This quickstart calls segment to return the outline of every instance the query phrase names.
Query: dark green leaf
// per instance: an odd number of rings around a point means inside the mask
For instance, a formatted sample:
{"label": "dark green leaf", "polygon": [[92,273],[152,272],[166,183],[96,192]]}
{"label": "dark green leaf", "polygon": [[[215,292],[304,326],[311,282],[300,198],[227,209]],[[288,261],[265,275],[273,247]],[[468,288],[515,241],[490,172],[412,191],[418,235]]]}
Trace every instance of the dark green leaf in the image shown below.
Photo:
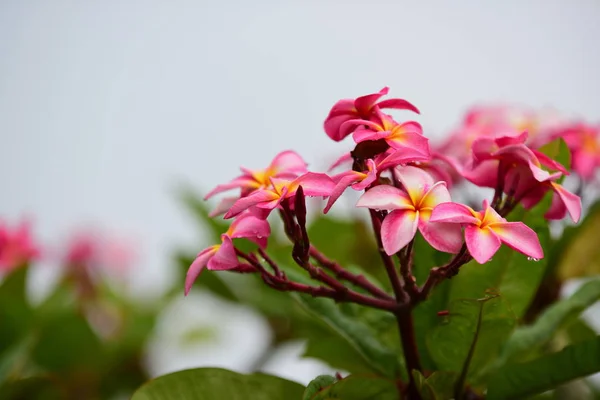
{"label": "dark green leaf", "polygon": [[305,388],[300,384],[280,378],[258,373],[246,375],[218,368],[198,368],[172,373],[149,381],[137,390],[131,400],[195,400],[199,399],[214,400],[245,400],[249,399],[262,400],[301,399]]}
{"label": "dark green leaf", "polygon": [[512,361],[516,359],[524,359],[531,352],[548,342],[559,329],[571,320],[575,318],[587,308],[600,300],[600,278],[583,284],[571,297],[553,304],[537,318],[534,324],[518,328],[513,334],[505,345],[499,363],[503,363]]}
{"label": "dark green leaf", "polygon": [[4,400],[62,400],[66,398],[66,394],[62,391],[58,382],[54,379],[47,377],[33,377],[10,382],[0,387],[1,398]]}
{"label": "dark green leaf", "polygon": [[579,343],[565,347],[562,351],[541,357],[527,363],[507,364],[491,375],[488,387],[488,400],[516,399],[537,394],[556,387],[571,380],[590,375],[600,370],[600,336],[592,340]]}
{"label": "dark green leaf", "polygon": [[319,375],[308,384],[303,395],[302,400],[311,400],[315,394],[327,387],[334,384],[336,382],[336,378],[332,376],[328,375]]}
{"label": "dark green leaf", "polygon": [[20,340],[29,329],[32,318],[32,311],[26,298],[26,282],[28,267],[22,267],[14,270],[6,276],[0,287],[0,354]]}
{"label": "dark green leaf", "polygon": [[417,385],[419,392],[424,400],[446,400],[453,397],[454,385],[457,378],[457,373],[449,372],[436,371],[426,378],[417,370],[413,370],[413,376]]}
{"label": "dark green leaf", "polygon": [[540,151],[552,159],[558,162],[564,166],[568,170],[571,166],[571,153],[566,143],[563,138],[557,138],[551,142],[541,147],[539,150]]}
{"label": "dark green leaf", "polygon": [[353,400],[367,400],[371,399],[384,400],[397,400],[399,396],[398,389],[393,381],[374,376],[362,375],[351,375],[316,393],[310,400],[328,400],[332,399]]}
{"label": "dark green leaf", "polygon": [[[469,375],[476,375],[481,368],[493,361],[499,352],[502,344],[511,333],[516,323],[514,316],[501,296],[495,296],[478,300],[468,299],[457,299],[450,303],[449,313],[427,337],[427,343],[429,351],[439,370],[455,372],[460,372],[464,367],[475,337],[476,342],[470,362]],[[481,324],[477,324],[480,311],[482,312]]]}
{"label": "dark green leaf", "polygon": [[365,363],[364,359],[347,340],[341,339],[338,335],[326,336],[322,334],[317,337],[311,338],[307,341],[306,347],[303,356],[308,357],[316,358],[326,362],[330,366],[336,369],[346,371],[352,373],[367,373],[373,371]]}
{"label": "dark green leaf", "polygon": [[311,313],[325,322],[363,358],[366,363],[365,366],[378,373],[391,378],[398,376],[401,370],[396,353],[392,351],[381,343],[370,328],[361,321],[347,316],[340,309],[331,299],[316,298],[306,295],[295,294],[295,296],[301,304]]}

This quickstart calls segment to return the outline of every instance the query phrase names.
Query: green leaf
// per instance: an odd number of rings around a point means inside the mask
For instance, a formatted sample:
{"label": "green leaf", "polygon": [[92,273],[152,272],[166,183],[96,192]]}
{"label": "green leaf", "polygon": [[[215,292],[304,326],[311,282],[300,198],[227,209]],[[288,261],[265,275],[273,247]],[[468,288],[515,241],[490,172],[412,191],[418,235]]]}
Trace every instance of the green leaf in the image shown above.
{"label": "green leaf", "polygon": [[553,304],[537,318],[534,324],[518,328],[513,334],[503,348],[502,354],[499,363],[504,363],[512,361],[516,359],[524,359],[533,351],[548,342],[559,329],[578,316],[587,308],[600,300],[600,279],[595,279],[584,284],[569,298]]}
{"label": "green leaf", "polygon": [[332,399],[353,400],[365,400],[369,399],[386,400],[397,400],[399,396],[397,387],[394,381],[385,379],[379,377],[364,375],[351,375],[316,393],[310,400],[328,400]]}
{"label": "green leaf", "polygon": [[309,357],[316,358],[325,362],[334,369],[346,371],[352,373],[365,373],[372,372],[372,368],[369,368],[365,363],[364,359],[347,340],[341,339],[338,335],[326,336],[322,334],[317,337],[310,338],[307,342],[303,357]]}
{"label": "green leaf", "polygon": [[138,389],[133,395],[132,400],[195,400],[200,399],[213,400],[244,400],[248,399],[261,400],[301,399],[305,388],[300,384],[277,377],[259,373],[245,375],[219,368],[198,368],[173,373],[151,380]]}
{"label": "green leaf", "polygon": [[[530,259],[505,245],[504,244],[488,263],[482,265],[472,261],[461,267],[459,274],[453,278],[449,299],[466,298],[471,298],[475,299],[481,297],[489,290],[497,291],[507,301],[517,318],[521,318],[525,313],[534,296],[539,285],[545,273],[548,257],[537,261]],[[550,246],[551,241],[547,221],[543,218],[546,202],[529,211],[519,208],[510,215],[511,220],[522,221],[537,233],[542,247],[547,250]]]}
{"label": "green leaf", "polygon": [[446,400],[453,397],[454,385],[458,374],[451,372],[436,371],[426,378],[417,370],[413,370],[413,376],[420,394],[424,400]]}
{"label": "green leaf", "polygon": [[0,391],[3,400],[61,400],[66,398],[66,393],[61,389],[60,384],[55,378],[47,377],[32,377],[9,382],[0,387]]}
{"label": "green leaf", "polygon": [[0,354],[1,354],[22,338],[29,329],[32,318],[32,310],[26,298],[26,282],[28,267],[21,267],[14,270],[6,276],[0,287]]}
{"label": "green leaf", "polygon": [[590,375],[600,370],[600,335],[595,339],[568,346],[559,352],[544,356],[526,363],[507,364],[491,375],[488,387],[488,400],[516,399],[534,395],[554,388],[571,380]]}
{"label": "green leaf", "polygon": [[540,151],[552,159],[558,162],[564,166],[568,171],[571,167],[571,153],[566,143],[563,138],[558,138],[548,143],[540,148],[539,151]]}
{"label": "green leaf", "polygon": [[[461,372],[465,366],[465,361],[470,358],[468,371],[470,376],[475,375],[486,365],[493,361],[499,352],[502,344],[510,335],[516,324],[516,319],[501,296],[496,296],[477,300],[471,299],[457,299],[450,303],[449,313],[427,337],[427,343],[429,351],[439,370],[454,372]],[[481,323],[479,323],[479,316],[481,312]],[[472,355],[470,354],[473,345]]]}
{"label": "green leaf", "polygon": [[332,385],[336,382],[336,378],[332,376],[328,375],[319,375],[308,384],[305,390],[303,395],[302,400],[311,400],[314,395],[322,390],[327,387]]}
{"label": "green leaf", "polygon": [[360,320],[345,315],[335,303],[331,299],[316,298],[306,295],[294,294],[294,296],[306,310],[322,320],[326,323],[336,332],[338,336],[349,344],[363,359],[367,368],[384,376],[392,378],[396,377],[400,374],[401,368],[396,353],[392,351],[381,343],[370,328]]}

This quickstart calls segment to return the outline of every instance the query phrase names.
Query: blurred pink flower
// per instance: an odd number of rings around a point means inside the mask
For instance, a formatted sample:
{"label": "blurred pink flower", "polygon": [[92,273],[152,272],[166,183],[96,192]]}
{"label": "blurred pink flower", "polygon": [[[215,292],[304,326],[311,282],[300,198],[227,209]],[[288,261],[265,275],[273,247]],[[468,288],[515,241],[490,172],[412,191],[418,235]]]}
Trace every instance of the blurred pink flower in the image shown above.
{"label": "blurred pink flower", "polygon": [[0,271],[7,272],[19,267],[23,266],[36,259],[40,256],[40,250],[38,246],[34,241],[31,234],[31,227],[29,221],[23,221],[14,228],[7,226],[4,222],[0,221]]}

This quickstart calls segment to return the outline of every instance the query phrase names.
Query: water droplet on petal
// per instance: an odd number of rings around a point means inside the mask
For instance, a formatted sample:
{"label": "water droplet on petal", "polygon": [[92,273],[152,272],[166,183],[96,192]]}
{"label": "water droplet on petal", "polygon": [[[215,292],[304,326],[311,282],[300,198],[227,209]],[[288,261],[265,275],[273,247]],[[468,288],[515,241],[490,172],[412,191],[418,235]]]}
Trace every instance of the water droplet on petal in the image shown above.
{"label": "water droplet on petal", "polygon": [[531,257],[527,257],[528,262],[529,261],[538,262],[539,260],[539,259]]}

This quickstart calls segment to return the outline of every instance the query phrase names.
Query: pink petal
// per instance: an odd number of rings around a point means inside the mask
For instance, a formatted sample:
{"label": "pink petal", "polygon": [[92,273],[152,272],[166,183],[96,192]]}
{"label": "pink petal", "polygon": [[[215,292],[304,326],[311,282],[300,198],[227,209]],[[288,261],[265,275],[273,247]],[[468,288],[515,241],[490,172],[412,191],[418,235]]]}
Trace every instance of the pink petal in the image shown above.
{"label": "pink petal", "polygon": [[269,167],[277,173],[286,172],[305,173],[307,165],[306,163],[299,154],[292,150],[288,150],[280,153],[274,158]]}
{"label": "pink petal", "polygon": [[519,144],[523,144],[527,141],[528,135],[528,131],[524,131],[520,133],[509,134],[504,136],[496,137],[495,141],[499,147],[503,147],[511,145]]}
{"label": "pink petal", "polygon": [[249,213],[245,213],[236,218],[228,230],[227,235],[232,238],[250,238],[254,237],[258,238],[267,237],[270,235],[270,227],[268,222]]}
{"label": "pink petal", "polygon": [[427,208],[434,209],[438,204],[451,202],[451,198],[445,182],[440,181],[435,183],[422,197],[419,206],[422,208]]}
{"label": "pink petal", "polygon": [[217,205],[208,215],[208,216],[212,218],[223,214],[227,212],[239,198],[240,197],[226,197],[221,199]]}
{"label": "pink petal", "polygon": [[421,114],[417,107],[405,100],[396,98],[391,99],[387,99],[382,101],[377,104],[380,109],[384,109],[389,108],[393,109],[408,110],[412,111],[418,114]]}
{"label": "pink petal", "polygon": [[359,127],[363,127],[363,130],[365,126],[375,131],[379,131],[384,130],[382,127],[375,122],[363,119],[351,119],[343,123],[340,130],[344,131],[353,132],[359,128]]}
{"label": "pink petal", "polygon": [[224,219],[228,219],[236,216],[245,210],[253,206],[263,203],[271,202],[271,201],[279,199],[279,196],[274,192],[270,190],[258,190],[245,197],[241,198],[237,200],[226,214],[225,213]]}
{"label": "pink petal", "polygon": [[431,212],[421,211],[419,213],[419,230],[427,242],[434,248],[439,251],[450,253],[458,253],[463,243],[463,238],[461,226],[459,224],[438,222],[432,222],[429,220]]}
{"label": "pink petal", "polygon": [[501,245],[501,241],[500,240],[493,231],[487,228],[481,229],[479,227],[470,225],[465,228],[465,239],[469,253],[478,263],[483,264],[490,260],[495,253],[497,252]]}
{"label": "pink petal", "polygon": [[346,174],[339,179],[336,185],[333,189],[330,195],[327,203],[325,208],[324,208],[323,212],[325,215],[337,200],[343,193],[347,187],[351,185],[351,184],[360,180],[360,176],[357,176],[355,171],[350,171],[355,173]]}
{"label": "pink petal", "polygon": [[561,172],[565,175],[569,175],[569,173],[567,169],[561,164],[549,157],[545,154],[537,150],[532,150],[538,160],[539,160],[540,164],[541,164],[553,170],[556,170]]}
{"label": "pink petal", "polygon": [[576,223],[580,220],[581,214],[581,198],[578,196],[568,191],[563,187],[557,183],[551,182],[552,188],[564,204],[572,220]]}
{"label": "pink petal", "polygon": [[599,166],[598,159],[597,155],[587,151],[585,149],[573,153],[572,167],[574,171],[578,173],[582,179],[586,180],[590,180],[594,177],[594,173],[597,166]]}
{"label": "pink petal", "polygon": [[328,171],[331,171],[341,165],[345,163],[352,163],[352,156],[350,152],[347,152],[339,158],[329,167]]}
{"label": "pink petal", "polygon": [[430,153],[428,141],[429,143],[429,139],[420,134],[415,132],[406,132],[399,135],[395,135],[391,137],[386,139],[386,141],[392,148],[399,149],[408,148],[413,149],[421,153],[429,156]]}
{"label": "pink petal", "polygon": [[450,223],[473,224],[479,224],[479,219],[475,215],[475,211],[469,207],[463,204],[447,202],[437,205],[433,210],[430,218],[430,222],[445,222]]}
{"label": "pink petal", "polygon": [[408,244],[414,237],[419,223],[418,213],[412,210],[395,210],[386,216],[381,227],[381,234],[382,242],[385,252],[389,255],[395,254]]}
{"label": "pink petal", "polygon": [[467,168],[463,169],[462,173],[463,177],[478,186],[483,187],[495,187],[497,183],[499,160],[487,160],[479,164],[478,164],[472,168]]}
{"label": "pink petal", "polygon": [[507,222],[490,225],[489,227],[500,239],[500,240],[513,249],[533,258],[539,259],[543,258],[544,254],[536,233],[530,228],[522,222]]}
{"label": "pink petal", "polygon": [[397,149],[393,149],[392,148],[393,152],[387,156],[381,161],[378,164],[378,169],[381,170],[412,162],[428,161],[430,158],[428,155],[423,153],[418,150],[406,147],[408,148]]}
{"label": "pink petal", "polygon": [[191,289],[191,287],[202,271],[207,265],[209,261],[214,255],[218,249],[219,245],[215,246],[212,246],[208,248],[201,251],[197,256],[189,268],[186,275],[185,284],[185,295],[187,295]]}
{"label": "pink petal", "polygon": [[389,135],[389,131],[376,131],[369,129],[363,129],[365,128],[354,131],[353,135],[353,139],[356,143],[360,143],[366,141],[373,141],[385,138]]}
{"label": "pink petal", "polygon": [[402,184],[410,196],[413,204],[417,204],[421,197],[428,188],[434,184],[433,178],[425,171],[417,167],[411,166],[399,166],[394,169],[394,173],[396,177]]}
{"label": "pink petal", "polygon": [[365,177],[364,173],[360,174],[361,181],[358,182],[352,185],[352,188],[356,190],[364,190],[376,180],[378,171],[374,161],[371,159],[367,160],[368,171]]}
{"label": "pink petal", "polygon": [[354,104],[357,110],[361,113],[363,117],[367,117],[363,114],[368,114],[373,106],[380,98],[388,93],[389,89],[388,87],[384,87],[377,93],[366,95],[356,98]]}
{"label": "pink petal", "polygon": [[365,207],[377,210],[395,210],[414,209],[412,203],[406,194],[401,190],[395,187],[388,185],[379,185],[370,189],[360,197],[355,207]]}
{"label": "pink petal", "polygon": [[294,180],[289,186],[289,190],[288,197],[294,194],[298,187],[302,185],[305,196],[329,196],[332,192],[335,186],[335,182],[327,175],[322,173],[317,173],[309,172]]}
{"label": "pink petal", "polygon": [[352,129],[341,129],[344,123],[349,120],[359,117],[358,113],[354,106],[354,99],[342,99],[333,106],[328,116],[324,122],[324,129],[326,133],[333,141],[342,141],[346,136],[352,132]]}
{"label": "pink petal", "polygon": [[230,190],[236,188],[241,188],[252,187],[257,188],[259,185],[252,176],[241,176],[234,179],[228,183],[219,185],[207,194],[204,198],[206,200],[215,195],[222,192]]}
{"label": "pink petal", "polygon": [[231,238],[225,235],[222,235],[223,242],[214,255],[208,262],[207,267],[210,270],[228,270],[237,267],[239,263]]}

